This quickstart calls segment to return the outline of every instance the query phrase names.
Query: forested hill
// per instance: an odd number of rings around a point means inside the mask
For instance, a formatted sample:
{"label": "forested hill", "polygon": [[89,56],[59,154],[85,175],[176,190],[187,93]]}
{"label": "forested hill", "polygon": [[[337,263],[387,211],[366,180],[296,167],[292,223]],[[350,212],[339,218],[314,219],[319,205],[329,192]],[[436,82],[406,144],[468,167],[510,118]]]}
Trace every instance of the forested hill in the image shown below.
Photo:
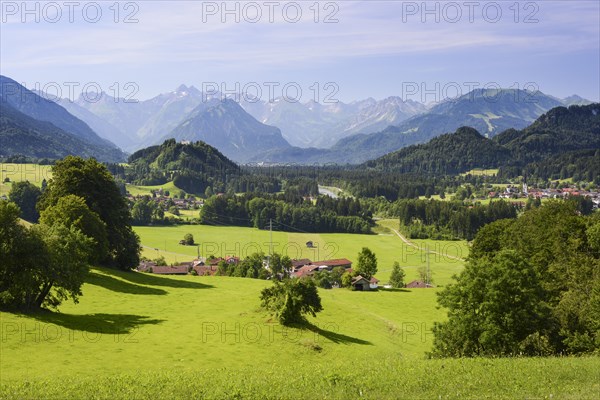
{"label": "forested hill", "polygon": [[456,174],[476,168],[495,168],[510,156],[510,152],[505,148],[481,135],[477,130],[467,127],[461,127],[454,133],[442,135],[433,139],[426,144],[414,145],[386,155],[381,158],[364,163],[366,167],[402,173],[448,174]]}
{"label": "forested hill", "polygon": [[275,181],[264,176],[253,176],[242,171],[238,165],[225,156],[215,148],[201,141],[187,144],[177,143],[175,139],[170,139],[158,146],[153,146],[137,151],[129,157],[129,166],[120,168],[112,167],[128,182],[140,185],[159,185],[171,181],[179,188],[191,193],[203,194],[209,186],[213,192],[220,192],[231,191],[235,192],[258,191],[270,192],[279,190]]}
{"label": "forested hill", "polygon": [[105,145],[97,145],[62,129],[50,122],[36,119],[25,114],[15,108],[7,102],[2,102],[0,117],[0,158],[20,155],[37,159],[42,158],[56,159],[75,154],[84,157],[94,157],[102,161],[119,162],[124,159],[123,153],[117,148]]}
{"label": "forested hill", "polygon": [[518,131],[511,129],[504,132],[492,139],[497,143],[511,150],[513,159],[523,162],[539,161],[550,156],[563,154],[567,152],[588,149],[595,149],[600,148],[600,102],[582,106],[559,107],[555,108],[538,118],[535,122],[525,129]]}
{"label": "forested hill", "polygon": [[[521,169],[531,163],[547,160],[577,151],[600,149],[600,104],[596,103],[583,106],[557,107],[538,118],[532,125],[522,130],[509,129],[492,139],[488,139],[479,134],[475,129],[466,127],[459,128],[455,133],[446,134],[433,139],[425,144],[410,146],[365,163],[360,167],[403,173],[420,173],[430,175],[460,174],[475,168],[494,168],[511,167],[517,175],[521,173]],[[559,172],[562,166],[558,166]],[[558,167],[554,165],[553,170]]]}

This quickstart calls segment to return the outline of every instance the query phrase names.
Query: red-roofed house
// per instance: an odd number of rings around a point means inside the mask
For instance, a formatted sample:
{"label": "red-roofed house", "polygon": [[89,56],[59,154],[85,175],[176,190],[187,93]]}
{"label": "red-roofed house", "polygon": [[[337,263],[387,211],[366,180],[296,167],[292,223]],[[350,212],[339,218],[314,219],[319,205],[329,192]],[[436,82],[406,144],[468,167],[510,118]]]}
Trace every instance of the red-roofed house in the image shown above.
{"label": "red-roofed house", "polygon": [[311,264],[311,260],[306,258],[304,259],[293,259],[292,262],[292,269],[297,269],[305,265],[307,265]]}
{"label": "red-roofed house", "polygon": [[141,272],[152,272],[153,269],[157,266],[155,262],[149,261],[142,261],[137,268],[138,271]]}
{"label": "red-roofed house", "polygon": [[319,270],[318,266],[314,265],[305,265],[301,267],[300,267],[297,271],[292,273],[291,276],[293,277],[300,278],[313,275],[315,272]]}
{"label": "red-roofed house", "polygon": [[351,268],[352,264],[353,263],[349,260],[344,258],[342,259],[336,259],[317,261],[312,262],[312,265],[323,266],[327,267],[327,269],[331,270],[336,267]]}
{"label": "red-roofed house", "polygon": [[190,264],[183,264],[176,266],[156,266],[152,268],[152,273],[156,274],[171,275],[187,275],[189,271]]}
{"label": "red-roofed house", "polygon": [[378,283],[380,282],[377,278],[373,277],[370,280],[370,288],[373,289],[377,289],[378,287]]}
{"label": "red-roofed house", "polygon": [[217,273],[218,267],[213,265],[197,265],[193,267],[193,269],[197,274],[199,276],[213,276]]}
{"label": "red-roofed house", "polygon": [[422,281],[416,280],[411,282],[406,285],[406,288],[431,288],[434,286],[432,285],[424,282]]}

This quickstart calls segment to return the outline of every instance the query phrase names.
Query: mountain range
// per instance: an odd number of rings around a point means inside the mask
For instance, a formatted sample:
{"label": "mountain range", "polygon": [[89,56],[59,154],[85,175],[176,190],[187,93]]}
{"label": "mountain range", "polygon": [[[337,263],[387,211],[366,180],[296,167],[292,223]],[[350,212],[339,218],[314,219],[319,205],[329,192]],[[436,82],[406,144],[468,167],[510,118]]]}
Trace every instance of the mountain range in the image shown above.
{"label": "mountain range", "polygon": [[126,160],[126,155],[114,144],[98,135],[84,122],[70,113],[64,108],[54,102],[50,101],[27,89],[10,78],[0,76],[0,156],[9,156],[19,154],[30,157],[44,157],[55,158],[73,154],[89,157],[95,157],[103,161],[119,162]]}
{"label": "mountain range", "polygon": [[412,117],[397,125],[388,127],[382,131],[366,134],[357,134],[343,138],[328,150],[323,151],[290,149],[280,152],[271,152],[257,156],[251,161],[276,163],[289,162],[320,163],[323,159],[330,159],[337,154],[344,154],[343,163],[360,163],[413,144],[424,143],[433,138],[442,134],[455,131],[462,126],[470,126],[490,138],[508,128],[521,129],[529,125],[538,117],[552,108],[564,105],[560,100],[542,93],[511,89],[499,90],[483,90],[477,89],[456,99],[444,101],[432,107],[425,113]]}
{"label": "mountain range", "polygon": [[288,142],[282,137],[281,132],[278,128],[261,123],[244,111],[240,105],[233,100],[227,98],[221,101],[215,100],[200,104],[189,114],[187,119],[182,122],[172,131],[162,139],[174,138],[179,141],[196,141],[201,140],[217,148],[225,155],[239,162],[247,162],[253,154],[257,154],[267,149],[276,149],[289,147]]}
{"label": "mountain range", "polygon": [[[17,100],[16,96],[8,95],[2,97],[14,108],[32,118],[51,123],[66,133],[72,134],[92,146],[108,147],[115,151],[115,144],[128,152],[161,143],[170,138],[187,141],[201,140],[217,148],[238,163],[281,163],[322,164],[330,162],[357,164],[414,144],[424,143],[437,136],[468,126],[490,138],[508,129],[523,129],[544,113],[557,106],[591,103],[576,95],[561,99],[538,92],[511,89],[475,90],[457,98],[427,106],[415,101],[392,96],[378,101],[372,98],[346,103],[321,104],[314,101],[304,103],[287,101],[281,98],[268,102],[243,96],[225,97],[219,93],[208,96],[192,86],[181,85],[174,90],[144,101],[130,101],[103,93],[91,93],[72,101],[68,99],[45,100],[42,92],[34,102]],[[110,156],[103,154],[103,159],[124,159],[123,153]],[[84,154],[96,154],[91,149]],[[15,82],[3,76],[4,81]]]}
{"label": "mountain range", "polygon": [[454,132],[436,137],[424,144],[412,145],[362,164],[360,168],[399,173],[414,173],[434,175],[457,174],[476,168],[488,168],[511,167],[522,168],[530,164],[572,154],[589,157],[591,167],[597,171],[600,166],[599,152],[600,146],[600,103],[582,106],[556,107],[541,116],[529,126],[521,130],[509,129],[491,139],[483,136],[475,129],[468,127],[461,127]]}
{"label": "mountain range", "polygon": [[[507,130],[492,138],[485,137],[474,128],[460,127],[455,132],[440,135],[423,144],[412,145],[362,164],[345,167],[341,170],[351,174],[365,172],[371,176],[441,176],[461,174],[476,168],[491,169],[502,169],[513,176],[555,176],[572,177],[578,174],[592,181],[598,178],[600,163],[600,103],[582,106],[556,107],[544,114],[523,130]],[[129,157],[128,164],[123,170],[125,181],[143,185],[162,184],[172,180],[176,187],[191,193],[204,193],[208,187],[221,191],[228,190],[235,192],[254,190],[273,192],[280,191],[279,186],[268,175],[248,173],[249,169],[241,168],[214,147],[200,141],[189,143],[168,139],[158,146],[152,146],[138,151]],[[230,101],[227,105],[238,107],[237,103]]]}

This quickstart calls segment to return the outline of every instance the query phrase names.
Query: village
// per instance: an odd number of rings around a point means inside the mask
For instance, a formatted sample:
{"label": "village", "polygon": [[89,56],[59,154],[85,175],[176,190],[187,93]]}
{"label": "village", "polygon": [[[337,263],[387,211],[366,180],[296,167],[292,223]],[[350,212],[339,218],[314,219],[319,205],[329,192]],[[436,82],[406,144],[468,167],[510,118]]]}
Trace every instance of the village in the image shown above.
{"label": "village", "polygon": [[596,191],[580,189],[573,185],[562,188],[531,188],[524,182],[520,188],[519,185],[509,185],[502,191],[490,191],[487,196],[491,199],[495,198],[506,199],[526,199],[530,198],[535,199],[564,199],[575,196],[578,196],[591,199],[595,209],[600,208],[600,191]]}
{"label": "village", "polygon": [[[223,263],[233,267],[239,264],[241,261],[240,257],[234,256],[227,256],[223,257],[198,257],[192,261],[180,263],[172,266],[159,265],[154,261],[145,260],[140,263],[137,269],[138,272],[149,273],[161,275],[183,275],[206,276],[214,276],[219,275],[219,265]],[[352,261],[345,258],[325,260],[313,261],[307,258],[291,260],[291,267],[278,277],[288,276],[296,279],[307,278],[312,278],[315,274],[325,272],[332,272],[336,269],[342,273],[353,274]],[[351,286],[351,290],[362,291],[378,290],[380,287],[380,282],[375,276],[367,279],[359,275],[352,277]],[[419,280],[415,280],[405,285],[406,288],[433,288],[434,286]],[[268,271],[269,267],[269,258],[265,257],[263,261],[263,265]],[[332,288],[341,288],[340,282],[332,285]],[[390,284],[386,284],[381,287],[385,289],[391,289]]]}

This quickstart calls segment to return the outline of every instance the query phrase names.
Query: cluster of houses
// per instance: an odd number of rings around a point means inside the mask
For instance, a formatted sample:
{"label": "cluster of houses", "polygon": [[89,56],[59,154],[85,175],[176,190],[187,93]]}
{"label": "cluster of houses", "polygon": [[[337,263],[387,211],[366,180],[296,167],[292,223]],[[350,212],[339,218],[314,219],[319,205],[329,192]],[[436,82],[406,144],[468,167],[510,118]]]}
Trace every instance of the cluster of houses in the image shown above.
{"label": "cluster of houses", "polygon": [[594,204],[595,208],[600,207],[600,192],[580,189],[574,187],[541,189],[537,188],[529,188],[525,182],[520,189],[518,186],[509,185],[501,192],[497,192],[493,191],[488,193],[488,197],[493,198],[500,198],[507,199],[522,198],[549,199],[564,199],[573,196],[581,196],[590,198]]}
{"label": "cluster of houses", "polygon": [[[327,271],[331,272],[334,268],[339,267],[344,268],[345,272],[352,273],[352,262],[344,258],[340,259],[336,259],[316,261],[312,261],[309,259],[292,260],[292,268],[289,276],[299,278],[312,276],[317,272]],[[353,278],[352,283],[353,288],[358,291],[364,291],[373,290],[378,288],[379,281],[377,278],[373,277],[369,280],[359,275]]]}
{"label": "cluster of houses", "polygon": [[[158,266],[155,262],[149,261],[142,261],[138,266],[137,271],[162,275],[183,275],[194,274],[200,276],[211,276],[216,275],[219,263],[223,261],[231,265],[236,265],[240,262],[240,258],[235,256],[222,257],[206,259],[201,257],[189,262],[182,263],[172,266]],[[305,258],[303,259],[293,259],[291,268],[288,272],[290,276],[296,278],[309,277],[318,272],[327,271],[331,272],[335,267],[343,267],[345,272],[352,273],[352,262],[346,258],[315,261]],[[367,279],[359,275],[354,277],[351,284],[354,290],[359,291],[366,291],[378,289],[380,281],[374,277]],[[415,280],[406,285],[407,288],[432,288],[433,285],[417,280]]]}
{"label": "cluster of houses", "polygon": [[194,260],[190,262],[186,262],[171,266],[158,266],[154,261],[141,261],[137,269],[139,272],[143,272],[164,275],[186,275],[194,272],[200,276],[211,276],[216,274],[218,267],[218,265],[222,260],[231,265],[237,265],[240,261],[240,257],[231,256],[227,256],[224,258],[220,257],[216,258],[206,259],[202,257]]}
{"label": "cluster of houses", "polygon": [[[165,210],[174,205],[177,209],[184,210],[189,210],[198,209],[202,207],[205,202],[201,199],[195,198],[196,197],[177,198],[173,196],[169,193],[161,188],[156,190],[152,191],[151,200],[162,206]],[[130,201],[134,202],[148,195],[138,195],[134,196],[128,193],[127,197]]]}

